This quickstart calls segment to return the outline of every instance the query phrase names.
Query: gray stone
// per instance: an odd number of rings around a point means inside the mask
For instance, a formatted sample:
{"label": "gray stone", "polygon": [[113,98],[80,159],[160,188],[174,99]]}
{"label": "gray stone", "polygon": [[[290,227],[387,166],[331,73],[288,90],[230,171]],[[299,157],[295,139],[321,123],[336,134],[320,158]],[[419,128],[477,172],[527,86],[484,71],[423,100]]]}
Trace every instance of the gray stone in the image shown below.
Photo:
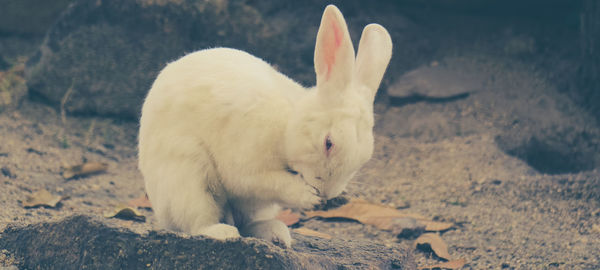
{"label": "gray stone", "polygon": [[65,105],[66,111],[92,114],[115,115],[137,118],[142,100],[156,75],[166,63],[196,49],[214,46],[232,46],[250,49],[259,47],[274,48],[262,39],[275,34],[273,29],[265,24],[258,13],[244,5],[226,1],[130,1],[107,0],[103,1],[89,1],[81,0],[72,4],[49,32],[38,53],[28,61],[26,72],[26,78],[30,92],[40,96],[57,106],[70,88],[73,88]]}
{"label": "gray stone", "polygon": [[59,222],[35,224],[24,227],[10,227],[0,234],[0,249],[6,249],[17,259],[19,268],[30,269],[38,268],[47,269],[224,269],[415,269],[415,264],[410,251],[387,248],[381,245],[356,241],[328,240],[293,234],[296,240],[293,249],[284,249],[262,240],[250,238],[222,241],[199,237],[183,237],[170,233],[153,231],[146,235],[140,235],[124,229],[108,227],[99,221],[83,216],[74,216]]}
{"label": "gray stone", "polygon": [[13,109],[17,108],[20,103],[27,93],[27,88],[25,82],[23,78],[23,65],[17,66],[10,69],[5,72],[0,72],[0,112],[4,111],[8,109]]}
{"label": "gray stone", "polygon": [[580,37],[582,52],[582,61],[579,74],[577,91],[580,97],[580,102],[594,113],[597,121],[600,122],[600,32],[600,2],[592,0],[584,0],[581,14]]}
{"label": "gray stone", "polygon": [[43,0],[21,0],[17,1],[11,0],[0,0],[0,28],[0,32],[15,34],[36,34],[34,35],[44,34],[64,9],[72,0],[55,0],[51,1]]}
{"label": "gray stone", "polygon": [[[318,0],[304,2],[282,1],[230,1],[216,0],[204,1],[182,0],[141,0],[131,1],[109,0],[98,1],[78,0],[73,3],[50,30],[38,52],[29,61],[26,68],[26,77],[29,90],[33,96],[57,106],[68,90],[72,89],[65,106],[67,112],[72,113],[104,115],[135,119],[139,117],[142,101],[159,71],[169,62],[173,61],[190,52],[211,47],[230,47],[244,50],[265,60],[290,77],[307,86],[314,84],[313,54],[315,39],[323,9],[330,1]],[[405,29],[418,33],[410,22],[387,6],[394,5],[393,1],[381,1],[366,7],[359,1],[345,1],[337,4],[345,15],[353,39],[356,45],[363,27],[368,23],[377,22],[387,27],[396,42],[411,42],[417,39]],[[402,60],[391,63],[389,74],[395,74],[394,69],[411,61],[414,51],[406,48],[394,53]]]}
{"label": "gray stone", "polygon": [[[91,1],[77,1],[64,13],[59,21],[49,32],[39,51],[27,64],[26,77],[30,92],[58,106],[68,89],[72,90],[65,107],[68,112],[121,116],[134,119],[138,117],[142,101],[159,71],[169,62],[198,49],[220,46],[243,49],[273,62],[290,73],[305,73],[310,72],[303,56],[311,50],[313,39],[295,35],[289,31],[298,30],[294,20],[280,16],[271,16],[268,23],[257,10],[241,1],[124,1],[115,0]],[[315,13],[314,25],[318,24],[319,13]],[[303,29],[307,33],[316,33],[316,27],[314,31]]]}
{"label": "gray stone", "polygon": [[435,98],[447,98],[462,95],[483,89],[485,80],[488,74],[483,74],[479,71],[473,69],[469,70],[466,64],[454,58],[445,59],[441,62],[433,62],[429,65],[420,67],[406,73],[396,80],[388,89],[388,95],[391,97],[398,97],[419,96]]}

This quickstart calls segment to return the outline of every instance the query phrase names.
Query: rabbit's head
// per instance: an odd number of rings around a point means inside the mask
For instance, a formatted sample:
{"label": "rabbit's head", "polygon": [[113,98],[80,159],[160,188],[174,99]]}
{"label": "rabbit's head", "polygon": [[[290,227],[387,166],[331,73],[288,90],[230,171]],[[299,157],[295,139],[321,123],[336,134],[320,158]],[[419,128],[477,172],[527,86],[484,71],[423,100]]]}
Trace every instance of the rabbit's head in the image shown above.
{"label": "rabbit's head", "polygon": [[299,173],[308,184],[316,188],[321,196],[328,199],[339,195],[360,167],[370,159],[373,151],[373,104],[375,95],[391,56],[392,50],[391,37],[381,25],[371,24],[364,28],[359,45],[358,53],[356,57],[346,24],[340,11],[335,6],[331,5],[325,9],[317,36],[314,60],[317,79],[317,85],[305,96],[296,102],[294,113],[287,125],[285,145],[286,156],[290,169]]}

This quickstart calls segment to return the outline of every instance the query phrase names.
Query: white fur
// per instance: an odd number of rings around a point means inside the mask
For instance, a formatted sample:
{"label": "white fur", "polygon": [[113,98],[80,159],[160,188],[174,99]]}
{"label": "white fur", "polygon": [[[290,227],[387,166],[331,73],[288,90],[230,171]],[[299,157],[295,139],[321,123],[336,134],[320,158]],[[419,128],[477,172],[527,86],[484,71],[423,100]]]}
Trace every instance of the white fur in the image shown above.
{"label": "white fur", "polygon": [[[159,222],[165,228],[222,239],[244,235],[260,237],[290,246],[291,240],[289,232],[284,224],[274,219],[280,207],[310,208],[324,198],[331,198],[339,195],[355,172],[370,158],[373,148],[373,99],[391,56],[392,43],[388,33],[382,26],[372,24],[364,28],[356,61],[344,19],[336,7],[330,5],[325,10],[317,38],[315,53],[315,67],[317,74],[317,87],[306,89],[275,70],[262,60],[239,50],[223,48],[202,50],[188,55],[168,65],[158,76],[143,105],[139,138],[139,167],[144,177],[147,192]],[[334,145],[328,152],[325,144],[327,136]]]}

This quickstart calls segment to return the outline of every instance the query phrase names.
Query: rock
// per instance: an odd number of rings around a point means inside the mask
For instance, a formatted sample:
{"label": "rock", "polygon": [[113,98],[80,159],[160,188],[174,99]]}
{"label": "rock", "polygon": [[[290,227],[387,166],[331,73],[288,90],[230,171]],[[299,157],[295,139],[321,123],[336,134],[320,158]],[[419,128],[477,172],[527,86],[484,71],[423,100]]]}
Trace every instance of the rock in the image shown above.
{"label": "rock", "polygon": [[73,216],[59,222],[30,225],[26,227],[9,227],[1,234],[0,249],[7,249],[20,263],[19,268],[30,269],[36,268],[51,269],[81,269],[85,268],[102,269],[195,269],[199,268],[212,269],[315,269],[405,269],[415,269],[415,264],[409,251],[391,249],[380,245],[355,241],[327,240],[293,234],[296,240],[293,250],[283,249],[259,239],[247,238],[225,241],[221,241],[200,237],[183,237],[170,233],[153,231],[146,235],[140,235],[124,229],[108,227],[100,222],[85,216]]}
{"label": "rock", "polygon": [[[313,54],[316,35],[322,12],[328,1],[316,0],[305,2],[259,1],[235,1],[213,0],[200,2],[191,0],[142,0],[130,1],[108,0],[99,1],[77,0],[62,15],[60,19],[49,31],[40,49],[27,63],[26,80],[31,94],[57,106],[69,88],[73,90],[64,108],[71,113],[96,114],[138,119],[142,101],[159,71],[169,62],[196,50],[213,47],[231,47],[247,51],[267,61],[283,73],[307,86],[314,84]],[[403,32],[415,29],[407,19],[399,15],[387,6],[394,5],[393,1],[385,1],[365,7],[358,1],[345,1],[337,3],[346,17],[352,38],[357,42],[363,27],[367,24],[375,21],[386,26],[397,42],[410,42],[416,38]],[[395,53],[400,61],[391,62],[389,74],[394,74],[393,68],[413,60],[415,53],[408,48]]]}
{"label": "rock", "polygon": [[6,71],[0,71],[0,112],[1,112],[7,109],[12,109],[16,108],[27,94],[27,88],[25,82],[23,78],[23,65],[18,65]]}
{"label": "rock", "polygon": [[1,167],[0,170],[0,172],[4,177],[13,179],[16,178],[16,175],[13,174],[8,167]]}
{"label": "rock", "polygon": [[7,250],[0,250],[0,270],[18,270],[18,269],[15,265],[17,262],[11,255]]}
{"label": "rock", "polygon": [[393,220],[394,228],[394,233],[397,234],[397,237],[403,239],[415,239],[419,236],[425,232],[425,225],[418,222],[414,218],[405,217],[401,218],[397,218]]}
{"label": "rock", "polygon": [[[26,77],[30,92],[38,94],[54,104],[58,104],[69,88],[73,89],[65,107],[68,112],[93,113],[108,115],[120,115],[130,118],[137,118],[143,98],[158,73],[166,63],[196,49],[214,46],[231,46],[249,49],[261,46],[272,48],[261,39],[273,35],[273,30],[265,24],[257,12],[243,5],[222,1],[207,1],[199,4],[195,1],[122,1],[115,0],[94,1],[77,1],[64,13],[59,21],[49,32],[39,51],[27,64]],[[244,18],[232,22],[231,18]]]}
{"label": "rock", "polygon": [[0,71],[1,71],[5,70],[10,67],[10,64],[6,61],[2,55],[0,55]]}
{"label": "rock", "polygon": [[243,49],[285,68],[289,73],[309,73],[304,55],[312,50],[314,38],[303,38],[309,32],[315,34],[319,13],[315,13],[311,23],[315,25],[314,31],[305,30],[301,39],[289,32],[298,30],[298,26],[291,26],[294,21],[278,16],[271,16],[269,22],[254,8],[247,5],[242,1],[222,1],[216,0],[199,2],[190,0],[174,1],[123,1],[115,0],[93,1],[80,0],[74,3],[62,16],[59,22],[51,29],[37,54],[27,63],[26,76],[30,92],[37,94],[56,106],[70,87],[74,89],[65,107],[68,112],[119,116],[132,119],[138,118],[142,101],[159,71],[169,62],[198,49],[222,46]]}
{"label": "rock", "polygon": [[400,98],[404,97],[417,96],[433,98],[449,98],[463,95],[483,89],[486,75],[476,70],[465,69],[465,64],[457,58],[448,58],[440,63],[436,62],[427,66],[422,66],[406,73],[396,80],[388,89],[388,95],[392,98]]}
{"label": "rock", "polygon": [[580,16],[581,23],[580,24],[581,58],[581,65],[579,73],[577,91],[581,99],[581,103],[589,109],[595,116],[597,121],[600,122],[600,91],[597,90],[600,89],[600,2],[592,0],[584,0]]}
{"label": "rock", "polygon": [[71,1],[72,0],[56,0],[52,1],[42,0],[21,0],[17,1],[9,0],[0,0],[0,5],[3,9],[0,9],[0,32],[15,34],[28,34],[43,35],[58,17],[60,13],[64,10]]}

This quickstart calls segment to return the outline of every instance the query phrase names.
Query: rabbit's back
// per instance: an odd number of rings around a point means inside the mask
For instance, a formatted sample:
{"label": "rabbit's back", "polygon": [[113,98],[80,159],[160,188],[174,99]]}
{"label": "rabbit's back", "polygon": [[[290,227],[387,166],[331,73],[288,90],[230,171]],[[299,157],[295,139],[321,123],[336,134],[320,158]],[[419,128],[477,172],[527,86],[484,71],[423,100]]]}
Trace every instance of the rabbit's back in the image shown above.
{"label": "rabbit's back", "polygon": [[[204,114],[209,114],[213,118],[254,108],[260,104],[287,101],[292,103],[306,92],[302,87],[274,69],[264,61],[243,51],[226,48],[204,50],[189,54],[176,61],[169,64],[160,72],[147,97],[141,115],[150,114],[154,111],[160,111],[161,115],[170,114],[179,116],[192,115],[192,111]],[[177,112],[177,108],[187,110],[189,113]]]}
{"label": "rabbit's back", "polygon": [[200,152],[210,152],[223,178],[233,172],[240,173],[245,170],[255,170],[268,162],[263,159],[280,155],[269,155],[269,152],[278,151],[276,142],[283,136],[288,113],[292,110],[293,102],[306,92],[302,87],[274,69],[269,64],[245,52],[233,49],[219,48],[195,52],[167,65],[158,76],[144,103],[140,122],[139,153],[140,168],[151,170],[163,159],[192,158]]}

